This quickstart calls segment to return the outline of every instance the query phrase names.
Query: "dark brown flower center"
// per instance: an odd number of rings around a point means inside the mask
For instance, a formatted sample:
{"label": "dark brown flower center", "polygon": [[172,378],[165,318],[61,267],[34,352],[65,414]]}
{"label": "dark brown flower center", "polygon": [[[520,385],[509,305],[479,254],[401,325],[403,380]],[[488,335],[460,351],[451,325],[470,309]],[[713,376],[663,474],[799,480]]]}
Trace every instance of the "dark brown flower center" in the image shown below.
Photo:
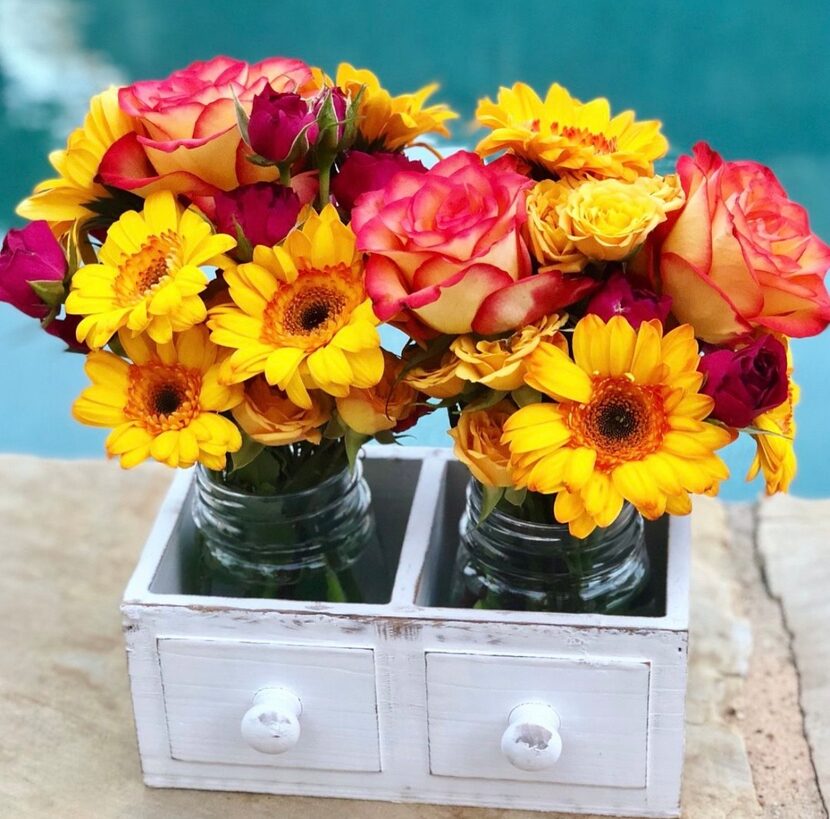
{"label": "dark brown flower center", "polygon": [[301,290],[287,305],[283,319],[283,326],[289,333],[302,335],[309,334],[323,327],[331,321],[336,321],[346,305],[346,297],[337,290],[324,287],[317,286]]}
{"label": "dark brown flower center", "polygon": [[158,387],[153,396],[152,401],[155,412],[159,415],[169,415],[175,412],[180,406],[184,398],[176,385],[168,384],[163,384]]}
{"label": "dark brown flower center", "polygon": [[611,377],[594,382],[594,394],[589,404],[573,404],[568,421],[578,444],[594,450],[597,454],[597,466],[601,469],[608,469],[625,462],[640,460],[659,448],[666,426],[666,420],[661,393],[658,388],[634,384],[626,379]]}
{"label": "dark brown flower center", "polygon": [[639,428],[641,420],[637,409],[630,400],[624,400],[620,398],[612,400],[598,407],[595,416],[596,431],[603,437],[621,442],[633,436]]}

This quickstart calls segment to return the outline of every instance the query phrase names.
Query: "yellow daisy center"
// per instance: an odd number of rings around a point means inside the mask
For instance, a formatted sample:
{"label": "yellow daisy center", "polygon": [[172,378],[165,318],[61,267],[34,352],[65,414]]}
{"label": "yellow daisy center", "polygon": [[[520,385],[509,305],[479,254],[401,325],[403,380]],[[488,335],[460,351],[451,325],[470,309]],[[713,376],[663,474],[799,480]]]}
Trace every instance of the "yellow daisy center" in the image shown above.
{"label": "yellow daisy center", "polygon": [[635,384],[625,378],[610,377],[595,380],[592,400],[586,404],[572,404],[566,418],[576,444],[593,449],[597,453],[596,468],[608,471],[624,463],[641,460],[659,449],[665,432],[668,428],[660,387]]}
{"label": "yellow daisy center", "polygon": [[277,291],[264,310],[261,341],[276,346],[291,346],[303,349],[314,349],[327,343],[347,323],[352,312],[360,302],[359,294],[351,277],[351,268],[345,265],[320,270],[301,271],[296,280]]}
{"label": "yellow daisy center", "polygon": [[120,306],[132,306],[160,285],[170,272],[181,264],[181,239],[174,231],[166,231],[158,236],[151,236],[136,252],[126,256],[118,266],[118,275],[115,281],[116,297]]}
{"label": "yellow daisy center", "polygon": [[179,430],[189,425],[201,412],[199,398],[202,386],[202,375],[198,370],[177,364],[169,365],[154,362],[142,365],[131,365],[129,373],[129,382],[127,402],[124,411],[126,417],[136,422],[154,436],[166,430]]}

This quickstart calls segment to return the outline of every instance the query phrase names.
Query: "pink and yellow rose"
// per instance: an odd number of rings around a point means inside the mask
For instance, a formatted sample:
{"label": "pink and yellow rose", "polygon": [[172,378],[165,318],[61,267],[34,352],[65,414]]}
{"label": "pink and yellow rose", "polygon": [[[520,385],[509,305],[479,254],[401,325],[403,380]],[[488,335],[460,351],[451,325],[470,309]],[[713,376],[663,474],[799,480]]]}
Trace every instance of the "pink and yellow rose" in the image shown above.
{"label": "pink and yellow rose", "polygon": [[488,298],[530,275],[530,259],[520,231],[526,217],[524,205],[525,192],[533,182],[517,172],[515,160],[506,157],[487,166],[475,153],[459,152],[433,166],[427,173],[398,172],[382,190],[366,193],[354,209],[351,220],[361,249],[369,254],[365,280],[378,318],[401,325],[414,337],[427,337],[436,333],[459,334],[481,329],[492,322]]}
{"label": "pink and yellow rose", "polygon": [[137,132],[127,134],[112,145],[102,159],[99,174],[104,183],[145,195],[160,188],[195,196],[210,196],[219,191],[229,191],[242,184],[274,180],[278,174],[275,168],[257,166],[245,160],[249,150],[242,140],[237,124],[234,96],[249,113],[254,99],[268,86],[276,92],[292,92],[308,87],[312,82],[311,69],[299,59],[275,58],[251,64],[222,56],[206,62],[196,62],[163,80],[139,82],[119,90],[120,109],[135,119]]}
{"label": "pink and yellow rose", "polygon": [[687,202],[664,239],[659,256],[659,272],[663,292],[672,298],[672,311],[679,322],[693,324],[697,336],[711,343],[731,342],[758,327],[798,338],[819,334],[830,322],[830,298],[823,280],[830,263],[830,248],[811,232],[806,211],[789,198],[771,170],[755,162],[726,162],[705,143],[697,144],[692,157],[682,156],[677,167]]}

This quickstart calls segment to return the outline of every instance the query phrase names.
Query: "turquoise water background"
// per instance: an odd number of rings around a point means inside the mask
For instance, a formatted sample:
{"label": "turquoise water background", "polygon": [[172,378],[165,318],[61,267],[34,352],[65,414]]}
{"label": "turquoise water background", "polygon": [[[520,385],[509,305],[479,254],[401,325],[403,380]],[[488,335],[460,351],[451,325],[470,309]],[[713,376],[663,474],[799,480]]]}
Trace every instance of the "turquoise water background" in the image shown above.
{"label": "turquoise water background", "polygon": [[[816,233],[830,240],[830,59],[830,2],[755,0],[751,2],[636,0],[624,2],[533,0],[517,3],[459,0],[452,2],[212,2],[208,0],[129,0],[100,3],[63,0],[0,0],[0,154],[3,171],[0,192],[0,229],[20,224],[12,208],[50,170],[45,157],[83,117],[88,97],[108,84],[160,77],[190,62],[222,53],[251,61],[279,54],[295,56],[333,71],[341,59],[373,69],[392,92],[408,91],[435,79],[443,85],[439,96],[464,116],[455,129],[456,142],[473,141],[470,122],[477,99],[521,79],[543,91],[555,79],[582,99],[607,95],[615,111],[633,107],[641,118],[660,118],[674,150],[684,151],[703,137],[728,158],[752,158],[771,166],[793,198],[808,207]],[[85,384],[80,357],[62,353],[60,343],[40,332],[35,323],[0,304],[0,450],[66,457],[99,456],[105,434],[76,425],[69,416],[69,403]],[[795,343],[796,372],[804,394],[797,413],[800,471],[793,490],[804,496],[830,496],[826,423],[830,401],[830,335]],[[752,498],[760,489],[741,482],[753,448],[749,441],[740,441],[725,453],[736,476],[723,488],[727,498]],[[434,417],[419,427],[413,443],[446,444],[443,418]]]}

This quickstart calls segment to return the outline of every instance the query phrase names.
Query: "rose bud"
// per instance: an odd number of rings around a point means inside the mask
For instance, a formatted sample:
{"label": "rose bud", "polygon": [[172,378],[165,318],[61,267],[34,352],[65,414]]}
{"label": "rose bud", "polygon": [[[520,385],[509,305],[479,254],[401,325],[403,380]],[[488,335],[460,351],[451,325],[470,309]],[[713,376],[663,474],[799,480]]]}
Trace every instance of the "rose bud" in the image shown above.
{"label": "rose bud", "polygon": [[254,184],[241,186],[230,192],[217,194],[215,198],[215,220],[218,231],[236,238],[238,227],[252,246],[261,245],[272,246],[281,241],[295,225],[301,208],[300,198],[292,189],[276,183],[259,182]]}
{"label": "rose bud", "polygon": [[627,319],[634,329],[638,329],[641,323],[655,318],[665,325],[671,308],[671,298],[667,296],[659,296],[650,290],[634,286],[622,273],[614,272],[598,292],[592,297],[587,306],[587,313],[594,313],[606,322],[614,315],[620,315]]}
{"label": "rose bud", "polygon": [[307,101],[297,94],[275,92],[269,85],[253,99],[252,108],[248,124],[249,143],[254,151],[261,156],[278,164],[290,164],[307,152],[317,139],[319,131],[315,114],[310,108]]}
{"label": "rose bud", "polygon": [[338,87],[325,88],[312,102],[311,106],[319,129],[319,134],[316,144],[318,148],[327,152],[336,153],[339,145],[344,136],[349,105],[349,100]]}
{"label": "rose bud", "polygon": [[421,161],[407,159],[403,154],[381,152],[371,154],[358,151],[350,151],[332,183],[332,191],[339,206],[350,211],[354,206],[358,198],[364,193],[383,189],[391,178],[400,171],[423,173],[427,170]]}
{"label": "rose bud", "polygon": [[763,335],[741,350],[720,349],[705,355],[701,358],[698,369],[707,376],[701,391],[714,399],[715,405],[710,417],[721,421],[728,426],[739,428],[751,425],[757,416],[782,404],[788,397],[787,354],[784,345],[771,335]]}
{"label": "rose bud", "polygon": [[[51,308],[61,304],[63,293],[63,280],[67,271],[67,262],[63,251],[45,221],[35,221],[20,229],[11,229],[5,237],[0,255],[0,301],[7,302],[27,315],[41,319],[47,317]],[[49,294],[50,298],[49,304],[40,296]],[[29,283],[36,283],[35,289]]]}

